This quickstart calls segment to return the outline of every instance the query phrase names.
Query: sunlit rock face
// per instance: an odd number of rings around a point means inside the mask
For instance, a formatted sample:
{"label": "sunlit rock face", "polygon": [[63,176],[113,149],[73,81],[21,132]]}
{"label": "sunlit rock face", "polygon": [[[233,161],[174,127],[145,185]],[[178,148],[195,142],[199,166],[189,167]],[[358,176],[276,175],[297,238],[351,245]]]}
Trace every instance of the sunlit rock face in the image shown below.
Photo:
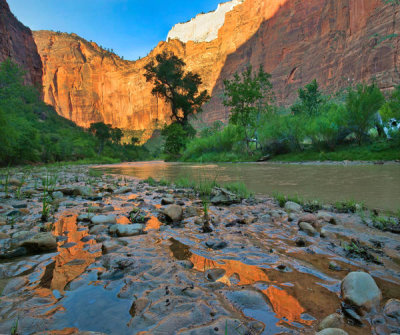
{"label": "sunlit rock face", "polygon": [[214,11],[207,13],[201,13],[191,20],[185,23],[177,23],[168,34],[167,40],[173,39],[177,39],[185,43],[189,41],[200,42],[210,42],[218,37],[218,30],[224,25],[226,13],[232,10],[237,5],[243,2],[243,0],[234,0],[217,5],[219,7]]}
{"label": "sunlit rock face", "polygon": [[[115,55],[104,52],[94,44],[75,36],[44,31],[33,33],[44,65],[43,80],[45,101],[53,105],[60,114],[85,127],[96,121],[103,121],[118,127],[130,129],[149,129],[157,118],[160,122],[169,121],[170,109],[162,100],[151,95],[151,86],[143,77],[145,64],[158,53],[165,50],[172,51],[186,62],[188,70],[199,73],[203,80],[203,88],[212,92],[212,99],[204,108],[203,119],[208,122],[227,120],[229,111],[222,105],[223,80],[242,70],[249,64],[255,67],[261,65],[271,73],[278,104],[288,105],[296,99],[298,89],[316,78],[326,92],[332,92],[358,82],[376,80],[382,89],[390,89],[399,84],[400,10],[379,0],[340,0],[336,1],[320,0],[301,1],[293,0],[246,0],[229,2],[213,13],[201,15],[186,24],[176,26],[171,31],[168,42],[161,42],[147,57],[135,62],[125,61]],[[195,28],[199,19],[209,14],[210,22],[201,30]],[[385,40],[384,36],[393,36]]]}
{"label": "sunlit rock face", "polygon": [[42,66],[40,57],[33,39],[31,30],[18,21],[10,11],[9,7],[6,0],[0,0],[0,62],[10,58],[22,67],[26,72],[26,84],[42,85]]}

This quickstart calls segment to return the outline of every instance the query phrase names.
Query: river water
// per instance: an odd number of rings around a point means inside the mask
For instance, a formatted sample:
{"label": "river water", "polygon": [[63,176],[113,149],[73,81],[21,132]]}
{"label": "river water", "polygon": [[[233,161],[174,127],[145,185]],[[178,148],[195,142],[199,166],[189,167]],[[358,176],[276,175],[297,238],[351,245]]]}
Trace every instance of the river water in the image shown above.
{"label": "river water", "polygon": [[264,163],[231,163],[211,164],[169,163],[158,161],[152,162],[137,162],[103,167],[104,171],[143,178],[152,177],[158,180],[163,178],[169,181],[173,181],[181,177],[187,177],[191,179],[215,179],[221,183],[237,181],[244,182],[249,189],[257,194],[268,195],[278,192],[287,195],[297,195],[305,199],[312,200],[316,199],[329,203],[333,203],[337,201],[353,200],[364,203],[367,207],[386,211],[397,212],[400,208],[400,164],[392,163],[382,165],[364,164],[286,164]]}

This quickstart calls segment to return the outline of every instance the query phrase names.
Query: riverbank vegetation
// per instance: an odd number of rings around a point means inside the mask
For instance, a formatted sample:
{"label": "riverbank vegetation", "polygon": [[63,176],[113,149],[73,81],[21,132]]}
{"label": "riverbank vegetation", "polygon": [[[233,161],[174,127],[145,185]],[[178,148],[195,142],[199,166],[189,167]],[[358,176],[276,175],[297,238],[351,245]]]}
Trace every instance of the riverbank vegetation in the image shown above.
{"label": "riverbank vegetation", "polygon": [[146,159],[150,158],[147,150],[135,143],[131,144],[121,144],[121,130],[109,126],[102,123],[95,123],[89,131],[77,126],[72,122],[58,115],[52,107],[43,103],[38,90],[32,86],[24,85],[24,73],[13,61],[8,60],[0,64],[0,166],[31,163],[49,163],[67,161],[78,161],[88,163],[112,163],[121,161]]}
{"label": "riverbank vegetation", "polygon": [[219,122],[202,129],[197,136],[188,142],[180,157],[184,161],[208,162],[213,161],[242,161],[267,160],[271,159],[281,161],[330,160],[400,160],[400,133],[399,129],[400,111],[400,87],[398,87],[386,97],[375,84],[361,84],[330,95],[323,94],[315,80],[299,90],[297,101],[289,107],[280,107],[275,104],[272,85],[269,80],[270,76],[260,68],[258,72],[249,67],[244,73],[235,75],[233,79],[225,81],[224,105],[231,109],[229,122],[225,125]]}

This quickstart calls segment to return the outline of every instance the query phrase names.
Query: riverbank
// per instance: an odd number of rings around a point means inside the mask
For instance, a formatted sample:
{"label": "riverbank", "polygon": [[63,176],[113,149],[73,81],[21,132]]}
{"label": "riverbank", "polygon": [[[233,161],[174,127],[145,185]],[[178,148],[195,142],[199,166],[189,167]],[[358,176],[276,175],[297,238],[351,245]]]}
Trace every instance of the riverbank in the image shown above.
{"label": "riverbank", "polygon": [[[8,334],[17,321],[20,333],[48,334],[50,330],[63,329],[63,334],[77,334],[84,331],[94,331],[106,334],[157,333],[173,333],[190,334],[247,332],[253,334],[285,332],[296,334],[312,334],[325,327],[342,328],[350,334],[363,334],[371,332],[389,333],[399,329],[400,323],[390,316],[399,311],[400,288],[400,268],[399,263],[400,235],[379,230],[356,213],[340,213],[330,206],[313,211],[293,202],[280,203],[271,197],[240,199],[237,194],[218,188],[208,195],[209,206],[204,206],[205,199],[199,190],[156,184],[152,186],[130,176],[108,175],[85,166],[52,169],[36,168],[24,177],[22,171],[15,170],[7,191],[3,188],[0,193],[0,255],[0,272],[2,296],[0,300],[0,332]],[[365,292],[350,292],[347,287],[350,282],[368,286],[373,295],[365,296]],[[372,276],[358,275],[359,271],[369,272]]]}

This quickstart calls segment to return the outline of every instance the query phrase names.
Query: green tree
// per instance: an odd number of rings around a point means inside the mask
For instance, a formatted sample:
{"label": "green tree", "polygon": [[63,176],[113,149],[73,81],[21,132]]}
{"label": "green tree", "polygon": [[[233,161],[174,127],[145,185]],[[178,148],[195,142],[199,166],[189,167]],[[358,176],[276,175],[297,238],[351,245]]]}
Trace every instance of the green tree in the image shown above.
{"label": "green tree", "polygon": [[98,122],[96,123],[92,123],[90,126],[89,131],[93,134],[95,135],[99,142],[98,154],[100,155],[102,152],[104,148],[105,143],[111,138],[112,134],[112,129],[110,125],[107,125],[102,122]]}
{"label": "green tree", "polygon": [[146,72],[145,74],[146,80],[154,85],[152,92],[153,95],[162,97],[171,105],[171,120],[178,123],[182,126],[186,127],[189,122],[189,117],[201,111],[202,105],[209,100],[209,96],[206,90],[200,92],[199,87],[202,83],[200,76],[190,71],[185,73],[184,68],[186,64],[183,60],[171,53],[164,52],[155,56],[155,61],[151,60],[145,67]]}
{"label": "green tree", "polygon": [[241,74],[236,72],[232,80],[224,80],[225,89],[224,94],[224,105],[231,108],[230,113],[230,123],[241,127],[244,135],[243,139],[246,145],[246,152],[251,153],[250,146],[251,140],[257,136],[257,130],[262,118],[273,111],[274,94],[272,89],[272,85],[270,81],[271,75],[265,72],[261,65],[258,72],[253,73],[251,65]]}
{"label": "green tree", "polygon": [[120,144],[121,142],[122,136],[123,138],[123,133],[121,129],[117,128],[112,128],[110,132],[112,134],[110,134],[112,142],[116,144]]}
{"label": "green tree", "polygon": [[376,114],[384,103],[385,99],[379,88],[375,84],[369,85],[363,84],[359,84],[356,89],[350,88],[346,100],[346,107],[347,111],[346,120],[350,129],[355,133],[357,142],[361,145],[364,137],[368,130],[376,125]]}
{"label": "green tree", "polygon": [[173,124],[167,125],[163,128],[162,133],[165,139],[164,152],[168,155],[168,159],[176,159],[179,157],[181,149],[185,148],[185,145],[188,140],[187,133],[179,122],[174,122]]}
{"label": "green tree", "polygon": [[384,122],[388,122],[391,118],[392,119],[400,120],[400,85],[396,87],[396,88],[392,93],[388,100],[382,107],[380,111],[380,113]]}
{"label": "green tree", "polygon": [[324,101],[323,95],[319,89],[319,85],[315,79],[310,83],[303,88],[298,89],[298,95],[299,101],[294,104],[291,108],[294,114],[304,114],[310,117],[313,117],[319,114],[320,108]]}

